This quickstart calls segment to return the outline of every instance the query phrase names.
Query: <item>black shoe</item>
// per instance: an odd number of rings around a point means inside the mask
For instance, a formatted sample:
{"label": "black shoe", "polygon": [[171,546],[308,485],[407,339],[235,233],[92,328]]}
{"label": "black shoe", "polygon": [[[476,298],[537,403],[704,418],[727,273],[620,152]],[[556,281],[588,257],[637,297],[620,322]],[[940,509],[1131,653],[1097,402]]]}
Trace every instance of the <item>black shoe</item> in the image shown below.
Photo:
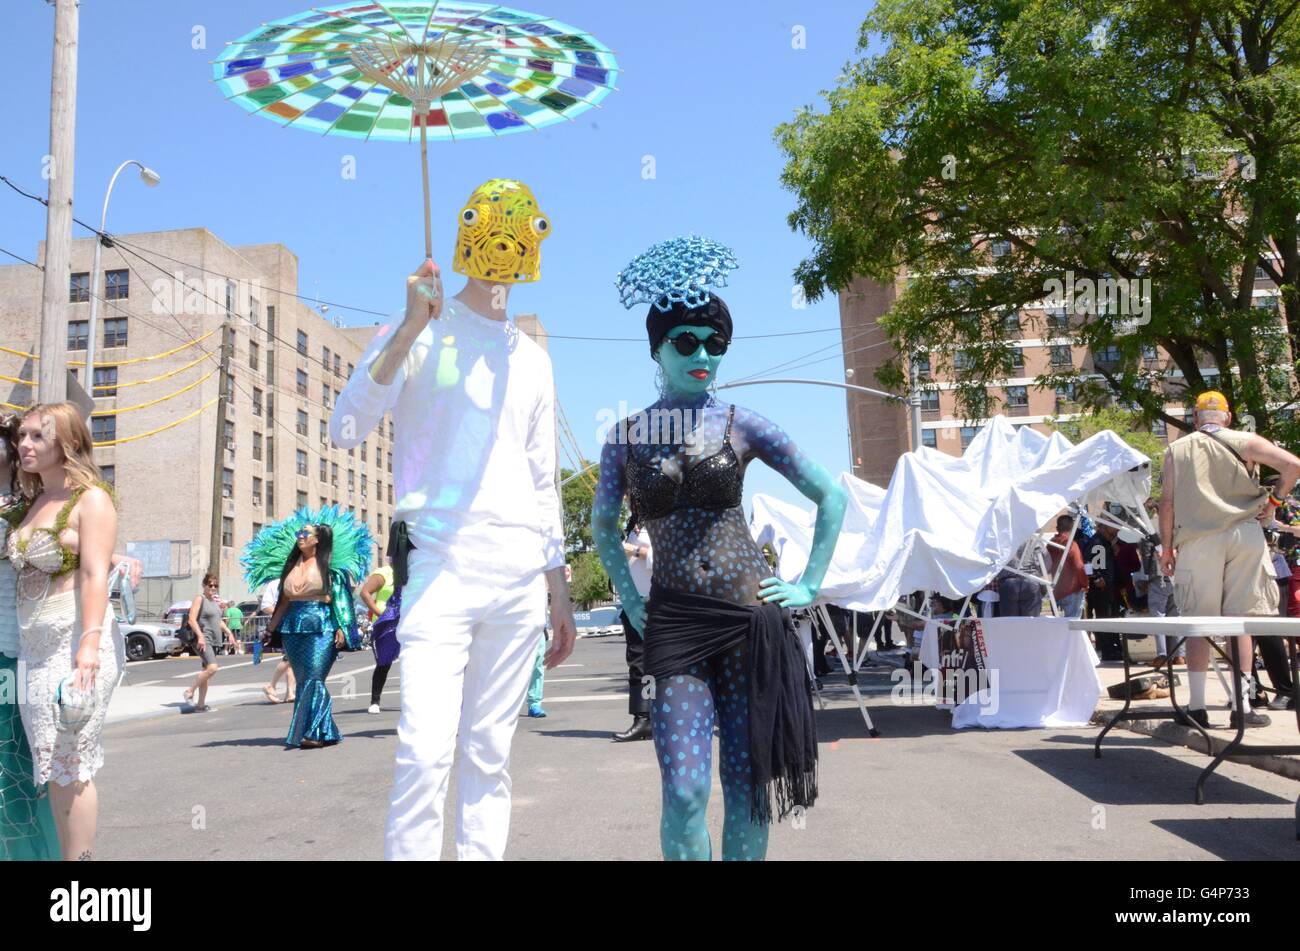
{"label": "black shoe", "polygon": [[1276,710],[1280,711],[1285,710],[1295,710],[1295,701],[1294,696],[1287,694],[1279,694],[1269,703],[1268,708],[1271,710]]}
{"label": "black shoe", "polygon": [[[1245,728],[1252,728],[1264,727],[1271,724],[1271,718],[1266,715],[1256,713],[1252,711],[1248,711],[1244,714]],[[1230,718],[1230,728],[1234,730],[1238,729],[1241,724],[1242,715],[1237,711],[1232,711]]]}
{"label": "black shoe", "polygon": [[1194,727],[1193,720],[1204,729],[1211,729],[1207,710],[1203,709],[1192,709],[1188,708],[1183,711],[1177,711],[1174,719],[1177,724],[1191,728]]}
{"label": "black shoe", "polygon": [[618,742],[623,742],[650,739],[652,735],[652,727],[648,716],[636,716],[631,725],[627,730],[613,735],[613,741]]}
{"label": "black shoe", "polygon": [[1249,703],[1252,708],[1265,708],[1270,706],[1267,696],[1261,691],[1257,691],[1255,694],[1249,698]]}

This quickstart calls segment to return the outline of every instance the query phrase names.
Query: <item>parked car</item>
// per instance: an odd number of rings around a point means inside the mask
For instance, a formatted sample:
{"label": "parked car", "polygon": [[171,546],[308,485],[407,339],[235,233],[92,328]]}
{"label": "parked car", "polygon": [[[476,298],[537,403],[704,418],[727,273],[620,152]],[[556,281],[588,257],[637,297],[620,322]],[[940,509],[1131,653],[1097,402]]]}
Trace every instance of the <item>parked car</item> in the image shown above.
{"label": "parked car", "polygon": [[125,645],[127,661],[147,660],[159,655],[179,656],[183,649],[175,627],[166,623],[137,622],[130,624],[120,624],[119,626]]}
{"label": "parked car", "polygon": [[603,636],[624,633],[619,616],[622,607],[616,605],[594,608],[588,611],[575,611],[574,618],[578,636],[584,637],[593,636]]}

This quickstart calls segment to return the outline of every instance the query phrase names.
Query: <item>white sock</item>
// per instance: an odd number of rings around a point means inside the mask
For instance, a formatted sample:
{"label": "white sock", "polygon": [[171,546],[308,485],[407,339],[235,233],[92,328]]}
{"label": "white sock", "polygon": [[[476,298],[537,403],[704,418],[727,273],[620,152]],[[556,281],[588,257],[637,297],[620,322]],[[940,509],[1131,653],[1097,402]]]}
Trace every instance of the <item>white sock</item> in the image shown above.
{"label": "white sock", "polygon": [[1206,706],[1205,693],[1207,671],[1188,671],[1190,698],[1187,708],[1195,710],[1204,710]]}
{"label": "white sock", "polygon": [[[1249,709],[1249,699],[1252,695],[1253,685],[1252,679],[1244,675],[1239,675],[1241,683],[1241,691],[1243,700]],[[1238,710],[1235,694],[1231,699],[1231,706],[1233,710]]]}

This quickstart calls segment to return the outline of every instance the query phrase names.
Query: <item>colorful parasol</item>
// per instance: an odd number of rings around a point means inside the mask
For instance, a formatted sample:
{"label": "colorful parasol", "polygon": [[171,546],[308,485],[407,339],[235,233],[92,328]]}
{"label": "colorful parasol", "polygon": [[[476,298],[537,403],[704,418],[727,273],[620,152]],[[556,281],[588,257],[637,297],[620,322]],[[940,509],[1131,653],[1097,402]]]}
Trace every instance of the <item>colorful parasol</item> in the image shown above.
{"label": "colorful parasol", "polygon": [[426,256],[432,256],[427,150],[428,139],[456,140],[511,134],[574,120],[614,91],[618,71],[614,54],[595,38],[553,18],[491,4],[413,0],[409,2],[354,2],[319,8],[266,23],[228,46],[213,64],[215,80],[229,98],[251,113],[294,128],[367,140],[412,141],[418,130],[424,183]]}

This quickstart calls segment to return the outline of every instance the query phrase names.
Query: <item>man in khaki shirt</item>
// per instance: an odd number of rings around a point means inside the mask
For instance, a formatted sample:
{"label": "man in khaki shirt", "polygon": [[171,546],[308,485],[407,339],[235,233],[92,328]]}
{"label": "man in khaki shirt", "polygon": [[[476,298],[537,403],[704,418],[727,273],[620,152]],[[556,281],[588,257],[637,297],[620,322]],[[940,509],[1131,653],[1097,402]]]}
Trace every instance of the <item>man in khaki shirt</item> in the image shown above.
{"label": "man in khaki shirt", "polygon": [[[1196,430],[1172,443],[1165,455],[1159,511],[1162,575],[1173,575],[1176,599],[1182,616],[1276,616],[1278,601],[1277,587],[1272,578],[1271,563],[1261,523],[1269,521],[1300,475],[1300,459],[1256,434],[1229,430],[1232,417],[1225,396],[1212,390],[1197,398],[1195,413]],[[1204,638],[1190,638],[1186,649],[1190,692],[1187,716],[1208,727],[1205,692],[1210,646]],[[1231,711],[1231,725],[1235,730],[1243,718],[1247,727],[1268,725],[1270,719],[1247,709]],[[1261,463],[1280,473],[1275,496],[1259,485],[1256,470]],[[1240,663],[1248,666],[1253,655],[1250,637],[1240,637]]]}

